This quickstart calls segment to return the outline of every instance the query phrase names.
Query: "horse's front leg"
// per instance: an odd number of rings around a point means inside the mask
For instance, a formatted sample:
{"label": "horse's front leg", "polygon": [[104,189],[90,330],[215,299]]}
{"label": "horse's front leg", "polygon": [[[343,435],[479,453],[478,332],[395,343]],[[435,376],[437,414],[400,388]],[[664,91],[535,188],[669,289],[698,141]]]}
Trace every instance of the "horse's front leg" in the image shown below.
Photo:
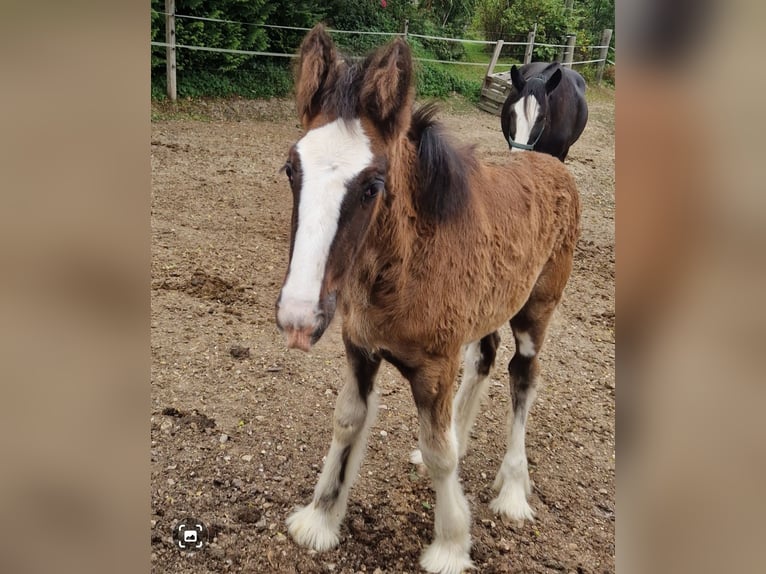
{"label": "horse's front leg", "polygon": [[458,574],[473,567],[470,557],[470,512],[458,479],[458,444],[454,425],[452,421],[452,390],[458,367],[458,356],[442,362],[435,361],[413,371],[410,380],[419,418],[419,444],[423,462],[428,469],[435,493],[434,526],[434,541],[424,550],[419,564],[427,571],[444,574]]}
{"label": "horse's front leg", "polygon": [[334,415],[334,429],[332,442],[311,503],[295,511],[287,520],[288,530],[293,539],[300,544],[322,552],[338,545],[340,525],[345,515],[349,490],[357,474],[365,450],[367,430],[374,420],[377,407],[373,390],[374,380],[380,365],[380,357],[370,354],[349,342],[344,333],[344,339],[349,370],[346,382],[338,395]]}

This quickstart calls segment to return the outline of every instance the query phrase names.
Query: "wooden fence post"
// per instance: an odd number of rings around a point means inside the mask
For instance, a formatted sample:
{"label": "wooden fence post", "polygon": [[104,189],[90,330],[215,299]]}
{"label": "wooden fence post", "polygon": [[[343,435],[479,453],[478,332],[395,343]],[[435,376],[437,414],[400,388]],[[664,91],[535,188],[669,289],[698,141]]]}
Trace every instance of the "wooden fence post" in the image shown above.
{"label": "wooden fence post", "polygon": [[596,77],[596,83],[600,84],[602,80],[606,62],[608,55],[609,46],[610,44],[613,31],[612,29],[604,29],[601,39],[601,46],[604,46],[600,49],[599,56],[600,61],[598,65]]}
{"label": "wooden fence post", "polygon": [[491,75],[498,60],[504,43],[502,39],[497,41],[493,55],[488,67],[487,72],[485,77]]}
{"label": "wooden fence post", "polygon": [[527,64],[531,63],[533,55],[534,42],[537,28],[537,23],[532,31],[528,33],[527,45],[525,51],[524,59],[523,63]]}
{"label": "wooden fence post", "polygon": [[168,46],[166,49],[166,62],[167,92],[168,98],[172,101],[176,101],[177,97],[176,68],[176,40],[175,17],[175,0],[165,0],[166,23],[166,42]]}
{"label": "wooden fence post", "polygon": [[404,40],[407,41],[408,41],[408,34],[409,20],[407,19],[405,19],[404,24]]}
{"label": "wooden fence post", "polygon": [[563,66],[571,68],[574,56],[574,51],[576,39],[576,35],[569,35],[567,38],[567,46],[565,49],[563,60]]}

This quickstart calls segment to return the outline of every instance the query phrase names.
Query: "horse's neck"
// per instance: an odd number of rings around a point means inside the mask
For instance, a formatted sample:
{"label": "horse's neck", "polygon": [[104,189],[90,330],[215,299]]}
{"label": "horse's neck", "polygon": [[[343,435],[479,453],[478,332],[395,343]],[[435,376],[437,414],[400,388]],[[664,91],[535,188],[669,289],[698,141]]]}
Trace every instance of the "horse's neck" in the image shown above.
{"label": "horse's neck", "polygon": [[383,252],[383,257],[388,252],[401,261],[408,259],[406,255],[412,244],[416,234],[416,228],[417,214],[414,205],[414,187],[417,183],[416,168],[416,153],[411,143],[405,138],[396,143],[389,157],[388,184],[390,195],[378,220],[379,225],[377,237]]}

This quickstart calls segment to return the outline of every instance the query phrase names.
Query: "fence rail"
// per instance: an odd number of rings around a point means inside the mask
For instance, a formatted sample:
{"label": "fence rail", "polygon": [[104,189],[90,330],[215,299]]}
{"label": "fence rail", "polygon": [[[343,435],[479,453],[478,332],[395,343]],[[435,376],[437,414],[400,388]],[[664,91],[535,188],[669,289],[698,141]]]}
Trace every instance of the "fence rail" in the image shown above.
{"label": "fence rail", "polygon": [[[569,36],[566,44],[535,43],[535,31],[530,32],[526,42],[497,40],[493,41],[431,36],[412,33],[408,33],[408,22],[405,21],[403,33],[328,29],[331,34],[352,34],[410,38],[471,44],[495,45],[495,49],[487,70],[486,77],[492,74],[503,46],[525,46],[524,64],[531,62],[535,47],[562,49],[563,65],[568,67],[598,63],[597,81],[600,83],[605,64],[615,65],[613,60],[607,60],[609,49],[614,53],[614,48],[610,46],[612,30],[605,30],[600,46],[574,46],[575,36]],[[151,46],[166,49],[167,94],[169,99],[173,101],[177,100],[176,65],[176,49],[265,57],[295,58],[298,54],[230,49],[177,43],[175,18],[295,31],[307,31],[311,28],[252,23],[208,17],[179,14],[175,12],[175,0],[166,0],[165,12],[154,12],[165,17],[166,27],[166,42],[151,41]],[[470,66],[487,66],[487,62],[466,62],[455,60],[441,60],[415,57],[420,62]],[[572,60],[576,48],[592,50],[600,49],[599,58],[579,61]]]}

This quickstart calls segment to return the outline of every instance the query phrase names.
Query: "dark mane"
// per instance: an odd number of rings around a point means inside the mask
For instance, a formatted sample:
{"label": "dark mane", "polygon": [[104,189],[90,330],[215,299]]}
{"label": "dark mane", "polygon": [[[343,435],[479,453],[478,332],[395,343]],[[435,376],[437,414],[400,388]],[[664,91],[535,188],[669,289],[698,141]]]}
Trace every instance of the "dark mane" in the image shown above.
{"label": "dark mane", "polygon": [[417,149],[417,171],[419,186],[418,194],[415,198],[416,206],[420,213],[430,219],[438,221],[446,220],[461,212],[468,204],[470,192],[469,185],[469,175],[476,165],[476,160],[472,148],[456,148],[446,136],[442,125],[434,119],[439,108],[431,102],[414,111],[408,136]]}

